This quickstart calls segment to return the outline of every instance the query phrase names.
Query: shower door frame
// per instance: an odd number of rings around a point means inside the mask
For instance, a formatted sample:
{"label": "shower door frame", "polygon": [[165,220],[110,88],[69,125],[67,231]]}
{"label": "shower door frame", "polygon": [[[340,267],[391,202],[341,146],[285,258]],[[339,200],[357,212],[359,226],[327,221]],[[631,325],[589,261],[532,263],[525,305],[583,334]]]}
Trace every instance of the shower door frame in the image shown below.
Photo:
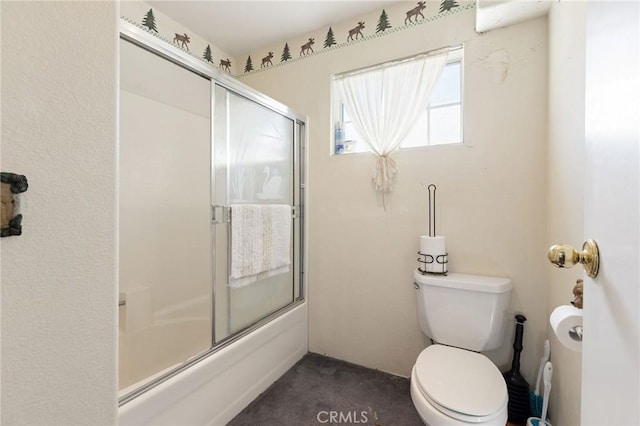
{"label": "shower door frame", "polygon": [[[294,127],[293,138],[293,204],[295,212],[293,219],[298,221],[299,237],[296,242],[295,225],[293,229],[293,237],[294,261],[297,254],[298,262],[293,261],[294,275],[292,285],[296,282],[295,274],[298,274],[298,288],[292,287],[293,295],[292,302],[215,343],[215,262],[212,262],[211,303],[211,348],[194,356],[183,364],[129,392],[118,399],[118,407],[123,405],[231,344],[305,302],[307,261],[306,256],[306,241],[307,227],[305,219],[306,193],[306,147],[307,137],[306,128],[308,117],[298,113],[287,106],[263,94],[216,69],[212,68],[189,54],[130,23],[121,20],[119,37],[210,81],[210,104],[211,130],[210,139],[212,168],[213,162],[215,91],[216,85],[226,89],[230,92],[254,102],[291,120]],[[215,200],[209,199],[212,206],[211,229],[211,247],[214,254],[215,228],[213,205]],[[213,199],[214,174],[211,169],[211,196]]]}

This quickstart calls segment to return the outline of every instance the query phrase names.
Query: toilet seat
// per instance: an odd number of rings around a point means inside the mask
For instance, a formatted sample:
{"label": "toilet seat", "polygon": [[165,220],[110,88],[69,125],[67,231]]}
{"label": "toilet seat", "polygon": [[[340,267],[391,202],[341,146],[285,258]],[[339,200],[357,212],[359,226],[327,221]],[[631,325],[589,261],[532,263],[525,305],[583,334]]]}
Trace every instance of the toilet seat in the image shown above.
{"label": "toilet seat", "polygon": [[484,355],[462,349],[435,344],[422,351],[417,360],[414,368],[416,384],[422,395],[435,409],[452,418],[469,423],[481,423],[488,422],[503,413],[508,401],[507,388],[501,373],[493,363]]}
{"label": "toilet seat", "polygon": [[432,406],[442,413],[454,419],[459,420],[466,423],[485,423],[490,421],[500,414],[499,411],[487,416],[471,416],[466,414],[451,410],[437,403],[429,397],[422,393]]}

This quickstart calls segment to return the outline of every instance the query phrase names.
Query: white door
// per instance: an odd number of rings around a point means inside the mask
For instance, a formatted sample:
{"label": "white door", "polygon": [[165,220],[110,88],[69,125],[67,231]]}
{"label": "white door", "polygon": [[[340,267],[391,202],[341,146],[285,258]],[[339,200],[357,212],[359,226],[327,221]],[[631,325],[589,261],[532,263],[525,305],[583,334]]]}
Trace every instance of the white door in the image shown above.
{"label": "white door", "polygon": [[640,269],[639,241],[640,237],[639,187],[639,111],[640,95],[639,28],[640,10],[638,1],[628,2],[594,2],[588,4],[586,34],[586,100],[585,237],[595,239],[600,247],[601,261],[599,274],[595,279],[585,278],[584,334],[582,369],[582,425],[640,425],[640,358],[639,341]]}

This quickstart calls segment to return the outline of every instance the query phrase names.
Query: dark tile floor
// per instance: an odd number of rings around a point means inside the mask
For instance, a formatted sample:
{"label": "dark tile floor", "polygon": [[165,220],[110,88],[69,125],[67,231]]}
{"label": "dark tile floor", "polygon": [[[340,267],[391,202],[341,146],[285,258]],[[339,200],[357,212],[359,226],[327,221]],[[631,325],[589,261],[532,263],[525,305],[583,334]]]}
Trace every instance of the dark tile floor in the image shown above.
{"label": "dark tile floor", "polygon": [[401,426],[423,425],[411,401],[409,379],[403,378],[312,353],[309,353],[230,422],[229,426],[287,426],[352,424],[382,426],[396,425]]}

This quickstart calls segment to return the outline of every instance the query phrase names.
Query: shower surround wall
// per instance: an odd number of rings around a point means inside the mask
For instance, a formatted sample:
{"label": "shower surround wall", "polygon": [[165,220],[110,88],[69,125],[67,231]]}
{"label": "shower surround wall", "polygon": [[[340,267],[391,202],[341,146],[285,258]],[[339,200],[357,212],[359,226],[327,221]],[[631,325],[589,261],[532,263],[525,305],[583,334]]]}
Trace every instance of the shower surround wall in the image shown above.
{"label": "shower surround wall", "polygon": [[[419,25],[274,68],[241,76],[241,81],[309,115],[313,123],[309,135],[309,256],[310,350],[369,367],[406,376],[426,342],[417,324],[415,291],[411,275],[416,265],[419,236],[427,231],[427,194],[422,184],[435,183],[438,187],[438,231],[446,236],[450,271],[511,277],[514,285],[510,310],[524,313],[528,319],[525,329],[522,371],[529,382],[534,382],[548,318],[546,313],[549,267],[545,257],[546,243],[547,35],[547,20],[542,18],[481,34],[474,32],[475,10],[471,8]],[[375,160],[369,154],[331,155],[331,75],[434,49],[465,44],[464,73],[464,102],[465,144],[401,150],[393,155],[400,170],[394,192],[386,196],[386,212],[369,179]],[[504,349],[488,355],[504,369],[511,357],[512,333],[506,338]],[[374,27],[380,12],[334,25],[334,29],[361,20]],[[433,15],[438,3],[428,3],[425,16]],[[392,7],[409,9],[407,2]],[[389,6],[388,16],[399,15]]]}

